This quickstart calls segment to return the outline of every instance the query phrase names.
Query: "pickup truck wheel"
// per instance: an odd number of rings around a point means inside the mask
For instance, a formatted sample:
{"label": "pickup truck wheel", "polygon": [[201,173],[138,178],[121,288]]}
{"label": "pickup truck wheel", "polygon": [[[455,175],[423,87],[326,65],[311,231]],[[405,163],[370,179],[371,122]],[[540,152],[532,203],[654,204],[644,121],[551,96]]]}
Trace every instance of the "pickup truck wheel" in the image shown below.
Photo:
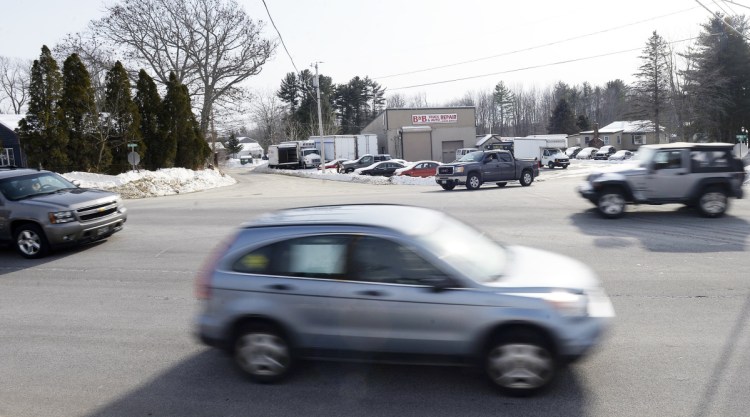
{"label": "pickup truck wheel", "polygon": [[563,165],[562,167],[563,169],[567,169],[568,165]]}
{"label": "pickup truck wheel", "polygon": [[524,170],[521,175],[520,182],[522,186],[530,186],[533,181],[533,174],[528,170]]}
{"label": "pickup truck wheel", "polygon": [[501,188],[506,186],[507,184],[507,182],[497,182],[496,185]]}
{"label": "pickup truck wheel", "polygon": [[725,213],[728,207],[728,199],[726,193],[720,188],[713,187],[704,191],[699,198],[698,203],[698,208],[701,215],[710,218],[720,217]]}
{"label": "pickup truck wheel", "polygon": [[441,184],[441,188],[442,186],[443,190],[445,190],[449,191],[454,189],[455,188],[455,184],[451,183],[449,184]]}
{"label": "pickup truck wheel", "polygon": [[478,175],[474,173],[471,173],[467,178],[466,184],[466,188],[469,190],[474,190],[478,189],[481,185],[481,181]]}
{"label": "pickup truck wheel", "polygon": [[602,192],[597,201],[597,207],[601,215],[606,218],[613,219],[621,217],[624,215],[626,202],[622,192],[616,189],[607,189]]}
{"label": "pickup truck wheel", "polygon": [[35,259],[45,257],[49,251],[50,246],[42,229],[35,224],[28,223],[20,226],[15,230],[14,238],[16,250],[18,251],[21,256],[30,259]]}
{"label": "pickup truck wheel", "polygon": [[554,169],[555,168],[555,164],[553,162],[549,162],[548,164],[548,168],[550,169]]}

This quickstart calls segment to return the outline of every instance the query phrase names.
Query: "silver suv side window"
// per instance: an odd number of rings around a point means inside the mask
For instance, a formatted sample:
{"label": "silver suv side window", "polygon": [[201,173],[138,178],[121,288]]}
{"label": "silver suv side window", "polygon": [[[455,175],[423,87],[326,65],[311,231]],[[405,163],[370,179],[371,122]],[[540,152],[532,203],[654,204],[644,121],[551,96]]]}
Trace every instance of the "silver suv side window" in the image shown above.
{"label": "silver suv side window", "polygon": [[682,150],[665,150],[657,152],[654,158],[654,169],[658,170],[663,169],[673,169],[682,167]]}
{"label": "silver suv side window", "polygon": [[346,257],[347,245],[349,238],[345,236],[312,236],[283,241],[254,250],[244,255],[234,263],[233,270],[238,272],[269,275],[321,278],[343,278],[346,270]]}
{"label": "silver suv side window", "polygon": [[695,150],[691,152],[691,168],[692,172],[727,172],[732,170],[731,164],[732,156],[729,151],[721,150]]}
{"label": "silver suv side window", "polygon": [[417,285],[425,285],[426,280],[445,277],[443,273],[410,249],[390,240],[368,236],[359,236],[352,239],[351,258],[352,278],[360,281]]}

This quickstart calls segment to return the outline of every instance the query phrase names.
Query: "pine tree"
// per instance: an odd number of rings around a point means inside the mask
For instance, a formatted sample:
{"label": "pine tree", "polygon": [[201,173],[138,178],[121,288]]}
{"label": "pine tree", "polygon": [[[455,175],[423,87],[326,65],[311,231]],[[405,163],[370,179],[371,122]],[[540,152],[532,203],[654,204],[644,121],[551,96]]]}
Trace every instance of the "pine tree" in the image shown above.
{"label": "pine tree", "polygon": [[560,99],[549,120],[548,133],[553,134],[572,134],[578,132],[575,117],[566,99]]}
{"label": "pine tree", "polygon": [[141,135],[140,126],[140,116],[137,104],[132,100],[130,82],[126,71],[118,60],[112,69],[107,73],[105,83],[105,98],[104,111],[107,115],[106,141],[99,144],[99,159],[101,164],[106,158],[108,153],[111,160],[113,149],[116,157],[114,163],[116,167],[129,165],[127,155],[131,149],[127,147],[128,143],[137,145],[133,151],[137,152],[140,156],[144,155],[147,149]]}
{"label": "pine tree", "polygon": [[211,152],[200,132],[200,127],[192,111],[187,87],[179,82],[174,74],[170,74],[166,95],[162,104],[161,116],[161,124],[165,129],[165,141],[167,153],[166,167],[172,166],[193,169],[199,168]]}
{"label": "pine tree", "polygon": [[23,149],[27,159],[28,165],[34,167],[41,166],[46,169],[63,172],[68,168],[67,151],[67,138],[64,127],[64,116],[60,103],[62,88],[62,80],[57,63],[52,56],[50,51],[45,44],[42,49],[39,59],[34,61],[31,70],[31,79],[29,87],[29,104],[27,114],[19,123],[18,131]]}
{"label": "pine tree", "polygon": [[636,80],[633,90],[634,95],[632,102],[633,106],[631,117],[653,121],[657,138],[660,138],[660,120],[663,112],[667,107],[669,100],[669,83],[671,68],[667,42],[654,31],[640,57],[642,61],[639,71],[635,74]]}
{"label": "pine tree", "polygon": [[96,135],[98,119],[98,113],[95,102],[93,90],[88,72],[78,55],[74,53],[67,58],[63,65],[63,86],[61,104],[65,117],[65,127],[68,139],[67,153],[71,170],[82,171],[98,171],[98,153],[96,147]]}
{"label": "pine tree", "polygon": [[140,119],[140,133],[144,146],[144,150],[139,150],[139,153],[142,157],[142,163],[145,168],[151,170],[156,170],[166,166],[167,153],[164,139],[160,123],[160,115],[162,104],[156,85],[152,78],[144,70],[140,70],[136,86],[137,93],[134,100],[137,107]]}
{"label": "pine tree", "polygon": [[498,132],[501,136],[503,133],[503,129],[511,115],[514,102],[514,95],[505,85],[501,80],[495,87],[493,94],[493,131],[496,124],[499,126]]}
{"label": "pine tree", "polygon": [[591,124],[588,118],[584,115],[579,115],[576,122],[576,126],[578,129],[578,131],[587,131],[591,129]]}
{"label": "pine tree", "polygon": [[242,145],[233,132],[229,138],[224,145],[225,148],[228,154],[233,155],[237,154],[243,150],[243,146]]}

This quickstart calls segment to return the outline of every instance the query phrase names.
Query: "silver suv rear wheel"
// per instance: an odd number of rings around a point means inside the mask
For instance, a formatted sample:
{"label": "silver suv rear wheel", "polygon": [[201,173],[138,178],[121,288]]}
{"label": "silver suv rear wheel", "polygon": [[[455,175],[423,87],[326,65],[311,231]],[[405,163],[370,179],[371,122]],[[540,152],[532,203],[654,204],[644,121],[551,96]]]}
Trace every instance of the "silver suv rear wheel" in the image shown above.
{"label": "silver suv rear wheel", "polygon": [[273,382],[281,379],[289,372],[291,365],[291,352],[289,344],[280,334],[271,329],[260,327],[256,328],[248,328],[237,340],[234,353],[236,363],[245,374],[252,379],[259,382]]}

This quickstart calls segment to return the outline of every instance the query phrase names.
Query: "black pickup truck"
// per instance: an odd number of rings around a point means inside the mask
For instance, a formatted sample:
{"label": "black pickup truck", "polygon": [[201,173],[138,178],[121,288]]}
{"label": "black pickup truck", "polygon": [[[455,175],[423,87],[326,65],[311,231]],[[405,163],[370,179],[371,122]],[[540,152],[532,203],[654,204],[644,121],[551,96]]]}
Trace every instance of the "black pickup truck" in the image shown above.
{"label": "black pickup truck", "polygon": [[452,163],[439,166],[437,171],[436,182],[445,190],[452,190],[457,185],[465,185],[467,189],[472,190],[478,189],[484,183],[493,182],[502,187],[506,185],[508,181],[519,181],[522,186],[529,186],[539,174],[539,168],[538,161],[527,159],[516,159],[510,151],[502,150],[490,150],[482,151],[478,151],[469,153]]}

